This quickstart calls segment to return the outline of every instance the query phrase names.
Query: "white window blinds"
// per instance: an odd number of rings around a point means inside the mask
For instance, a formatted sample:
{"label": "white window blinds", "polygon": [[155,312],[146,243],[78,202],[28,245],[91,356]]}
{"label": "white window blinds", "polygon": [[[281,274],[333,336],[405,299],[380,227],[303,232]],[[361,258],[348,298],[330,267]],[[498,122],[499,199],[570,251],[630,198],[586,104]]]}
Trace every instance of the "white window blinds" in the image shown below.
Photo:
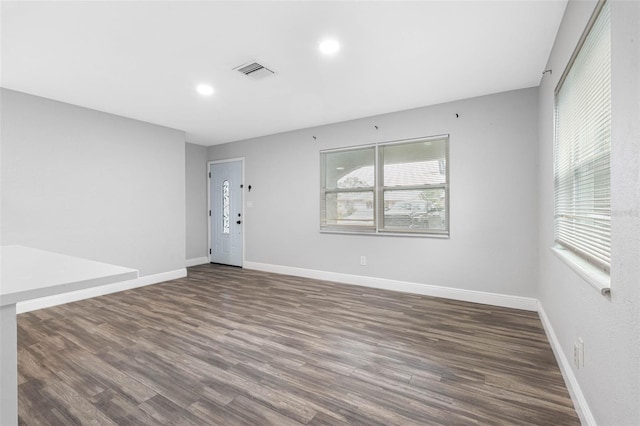
{"label": "white window blinds", "polygon": [[595,19],[578,46],[575,53],[556,90],[554,170],[555,184],[555,238],[558,243],[580,255],[599,267],[608,271],[610,264],[610,236],[611,210],[610,203],[611,91],[610,30],[609,7],[607,2],[594,14]]}

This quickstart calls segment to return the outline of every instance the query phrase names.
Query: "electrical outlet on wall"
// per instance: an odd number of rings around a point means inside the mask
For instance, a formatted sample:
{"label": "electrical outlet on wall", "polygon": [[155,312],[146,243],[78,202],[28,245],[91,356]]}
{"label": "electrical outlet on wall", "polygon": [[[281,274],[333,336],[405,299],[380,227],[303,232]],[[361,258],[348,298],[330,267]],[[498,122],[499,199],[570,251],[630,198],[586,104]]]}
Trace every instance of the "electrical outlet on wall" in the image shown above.
{"label": "electrical outlet on wall", "polygon": [[579,348],[579,357],[578,362],[579,368],[584,368],[584,341],[579,337],[577,341]]}
{"label": "electrical outlet on wall", "polygon": [[366,266],[367,262],[366,256],[362,255],[364,256],[360,256],[360,265],[362,266]]}
{"label": "electrical outlet on wall", "polygon": [[574,365],[579,369],[583,368],[584,366],[584,343],[582,339],[581,338],[577,338],[577,339],[574,343]]}

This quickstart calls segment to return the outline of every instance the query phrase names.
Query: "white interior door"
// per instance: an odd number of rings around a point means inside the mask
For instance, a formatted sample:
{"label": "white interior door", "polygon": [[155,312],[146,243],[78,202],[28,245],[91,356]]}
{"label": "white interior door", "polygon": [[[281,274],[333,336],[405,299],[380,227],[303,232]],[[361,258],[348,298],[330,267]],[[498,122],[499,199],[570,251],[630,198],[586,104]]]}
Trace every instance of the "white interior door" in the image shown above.
{"label": "white interior door", "polygon": [[210,164],[210,262],[238,266],[242,266],[243,252],[243,240],[242,235],[243,229],[242,204],[242,160]]}

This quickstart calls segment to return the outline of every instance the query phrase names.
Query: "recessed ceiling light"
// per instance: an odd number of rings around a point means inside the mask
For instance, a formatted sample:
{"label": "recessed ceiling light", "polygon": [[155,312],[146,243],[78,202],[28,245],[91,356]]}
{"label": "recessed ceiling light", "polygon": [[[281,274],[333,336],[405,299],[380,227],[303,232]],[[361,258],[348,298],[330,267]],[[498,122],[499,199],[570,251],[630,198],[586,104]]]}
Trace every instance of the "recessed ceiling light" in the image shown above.
{"label": "recessed ceiling light", "polygon": [[323,41],[322,41],[319,46],[319,50],[324,54],[328,54],[327,55],[335,53],[340,49],[340,45],[339,44],[336,40],[332,39],[328,39]]}
{"label": "recessed ceiling light", "polygon": [[197,86],[197,89],[198,93],[204,96],[209,96],[213,94],[214,90],[212,86],[205,84],[201,84]]}

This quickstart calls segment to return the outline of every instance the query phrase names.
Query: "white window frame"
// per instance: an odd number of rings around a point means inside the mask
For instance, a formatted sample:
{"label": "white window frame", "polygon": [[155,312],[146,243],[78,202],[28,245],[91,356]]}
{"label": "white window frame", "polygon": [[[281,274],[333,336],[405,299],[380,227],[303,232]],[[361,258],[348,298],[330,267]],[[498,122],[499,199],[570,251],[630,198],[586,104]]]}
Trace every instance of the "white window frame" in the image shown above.
{"label": "white window frame", "polygon": [[[448,238],[450,234],[449,163],[449,134],[439,135],[379,143],[325,150],[320,151],[320,232],[327,233],[402,236]],[[381,153],[383,147],[395,145],[427,142],[436,140],[444,140],[445,148],[445,184],[429,184],[387,188],[383,186],[384,163]],[[443,230],[427,229],[384,229],[384,200],[383,196],[384,190],[439,189],[444,189],[445,197],[445,216],[444,221],[447,227]],[[326,179],[326,167],[324,154],[329,153],[369,149],[373,148],[375,153],[374,166],[375,183],[373,187],[367,187],[351,189],[325,189]],[[354,192],[364,192],[373,190],[373,226],[351,225],[326,225],[325,220],[325,199],[327,193]]]}
{"label": "white window frame", "polygon": [[[375,145],[362,145],[364,146],[351,147],[328,150],[323,150],[320,155],[321,167],[321,191],[320,210],[321,230],[327,232],[356,233],[368,233],[375,232],[377,220],[377,209],[373,207],[373,223],[371,226],[357,225],[327,225],[325,222],[325,203],[327,194],[336,194],[354,192],[371,192],[373,205],[376,206],[377,195],[377,173],[375,172],[377,160],[377,149]],[[375,181],[373,186],[350,188],[335,188],[329,189],[325,187],[326,181],[326,172],[325,153],[351,152],[356,151],[363,151],[366,150],[373,150],[374,156],[374,162],[373,162]]]}
{"label": "white window frame", "polygon": [[[610,102],[610,64],[602,79],[585,79],[585,69],[574,69],[574,65],[583,60],[582,49],[590,39],[592,28],[602,24],[609,25],[609,29],[605,28],[603,33],[594,33],[594,37],[598,35],[608,37],[610,30],[610,17],[601,13],[608,3],[601,0],[596,7],[586,28],[574,51],[570,60],[555,89],[554,132],[554,233],[555,245],[554,250],[561,259],[604,294],[609,294],[610,242],[611,234],[610,177],[608,187],[601,190],[605,196],[598,196],[583,187],[582,193],[579,186],[587,183],[579,178],[587,166],[595,184],[595,177],[610,170],[610,137],[610,109],[603,108],[592,122],[609,121],[602,127],[598,127],[599,132],[595,132],[590,136],[584,136],[586,126],[583,119],[586,110],[600,109],[608,104],[596,104],[596,100],[591,100],[587,108],[575,101],[568,107],[573,108],[581,107],[580,114],[569,115],[560,112],[559,105],[581,94],[580,102],[584,102],[584,93],[605,93],[604,100]],[[591,158],[587,162],[583,158],[583,152],[593,147]],[[563,129],[570,128],[574,131],[564,133],[560,132],[561,125]],[[590,200],[594,204],[590,208],[586,207],[585,200]],[[593,87],[604,88],[605,92],[593,91]],[[597,20],[606,16],[609,21],[604,23]],[[596,158],[600,161],[604,159],[605,163],[597,163]],[[592,198],[584,198],[591,194]]]}

